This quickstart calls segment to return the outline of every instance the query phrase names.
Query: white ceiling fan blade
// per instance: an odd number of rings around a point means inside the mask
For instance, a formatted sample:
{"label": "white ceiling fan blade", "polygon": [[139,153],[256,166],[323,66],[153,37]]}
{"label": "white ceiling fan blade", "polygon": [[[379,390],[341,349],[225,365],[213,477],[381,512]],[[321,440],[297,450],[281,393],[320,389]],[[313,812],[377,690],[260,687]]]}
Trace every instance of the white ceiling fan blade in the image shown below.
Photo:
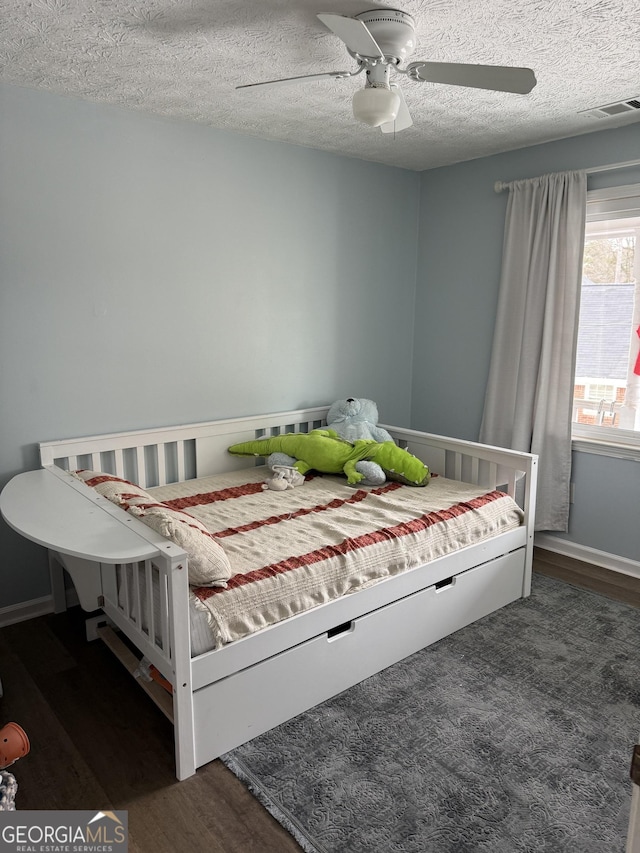
{"label": "white ceiling fan blade", "polygon": [[322,23],[343,41],[349,50],[361,56],[379,58],[383,58],[383,53],[365,24],[361,21],[341,15],[329,14],[319,14],[318,17]]}
{"label": "white ceiling fan blade", "polygon": [[388,122],[380,126],[382,133],[392,133],[401,131],[413,125],[413,122],[407,105],[401,88],[396,84],[392,84],[392,89],[400,96],[400,107],[395,121]]}
{"label": "white ceiling fan blade", "polygon": [[244,89],[265,86],[274,86],[294,84],[298,82],[319,80],[327,78],[334,78],[339,79],[353,76],[351,72],[326,72],[310,75],[305,75],[247,84],[239,85],[234,88],[239,89]]}
{"label": "white ceiling fan blade", "polygon": [[533,89],[537,81],[534,73],[530,68],[432,62],[412,62],[407,66],[406,70],[410,78],[418,81],[462,86],[523,94],[527,94]]}

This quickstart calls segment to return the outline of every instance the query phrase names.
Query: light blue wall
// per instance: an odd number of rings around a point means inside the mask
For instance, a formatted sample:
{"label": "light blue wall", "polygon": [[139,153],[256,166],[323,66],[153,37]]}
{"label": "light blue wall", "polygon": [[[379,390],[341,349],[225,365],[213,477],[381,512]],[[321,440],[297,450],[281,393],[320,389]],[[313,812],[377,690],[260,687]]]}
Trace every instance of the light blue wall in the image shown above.
{"label": "light blue wall", "polygon": [[[622,128],[602,131],[425,172],[421,176],[421,208],[412,395],[412,427],[477,440],[481,420],[497,301],[507,193],[495,194],[494,183],[553,172],[627,161],[640,158],[640,122]],[[574,454],[575,502],[571,510],[568,538],[582,545],[633,559],[640,560],[640,465],[622,460],[608,460],[588,454]],[[640,182],[640,168],[594,174],[589,179],[589,188]]]}
{"label": "light blue wall", "polygon": [[[273,411],[326,402],[351,394],[377,400],[382,420],[409,422],[419,188],[418,174],[298,147],[227,134],[198,125],[166,120],[14,87],[0,87],[0,488],[15,473],[38,466],[36,442],[40,440]],[[27,543],[0,521],[0,608],[46,595],[50,590],[43,550]]]}
{"label": "light blue wall", "polygon": [[572,478],[575,484],[574,493],[574,504],[571,508],[569,532],[561,538],[609,553],[640,561],[640,463],[580,452],[573,452]]}
{"label": "light blue wall", "polygon": [[[480,423],[496,305],[506,196],[493,193],[493,182],[640,157],[640,125],[588,135],[419,174],[277,143],[271,143],[28,90],[0,87],[0,487],[16,472],[37,467],[37,440],[278,410],[325,402],[351,393],[377,399],[383,421],[410,422],[416,428],[476,439]],[[638,559],[638,465],[581,454],[575,465],[576,498],[569,537],[582,544]],[[0,523],[0,608],[46,595],[49,589],[44,553]],[[593,186],[640,180],[640,173],[594,175]],[[623,512],[612,523],[606,514],[615,500]]]}

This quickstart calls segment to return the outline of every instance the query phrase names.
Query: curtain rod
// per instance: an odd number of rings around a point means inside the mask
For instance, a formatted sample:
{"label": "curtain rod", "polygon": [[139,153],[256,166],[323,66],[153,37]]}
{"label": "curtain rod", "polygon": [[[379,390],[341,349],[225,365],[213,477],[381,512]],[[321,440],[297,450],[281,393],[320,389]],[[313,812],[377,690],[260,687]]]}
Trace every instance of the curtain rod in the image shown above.
{"label": "curtain rod", "polygon": [[[631,160],[607,165],[593,167],[582,170],[587,174],[591,174],[600,172],[617,170],[636,166],[640,166],[640,159]],[[497,194],[509,188],[509,182],[496,181],[494,185],[494,189]]]}

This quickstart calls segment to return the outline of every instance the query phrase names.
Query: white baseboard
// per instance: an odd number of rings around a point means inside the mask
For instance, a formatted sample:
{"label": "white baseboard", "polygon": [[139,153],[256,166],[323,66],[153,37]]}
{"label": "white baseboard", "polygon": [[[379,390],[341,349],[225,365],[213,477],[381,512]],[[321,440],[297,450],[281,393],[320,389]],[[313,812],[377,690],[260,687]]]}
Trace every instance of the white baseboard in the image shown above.
{"label": "white baseboard", "polygon": [[640,578],[640,562],[585,546],[547,533],[535,533],[534,544],[539,548],[602,567],[606,569],[635,577]]}
{"label": "white baseboard", "polygon": [[53,599],[51,595],[50,595],[17,604],[0,608],[0,627],[4,627],[13,624],[41,616],[53,612]]}
{"label": "white baseboard", "polygon": [[[52,594],[42,597],[1,608],[0,609],[0,628],[13,624],[35,618],[54,612],[54,604]],[[68,607],[79,604],[75,589],[70,588],[66,590],[66,602]]]}

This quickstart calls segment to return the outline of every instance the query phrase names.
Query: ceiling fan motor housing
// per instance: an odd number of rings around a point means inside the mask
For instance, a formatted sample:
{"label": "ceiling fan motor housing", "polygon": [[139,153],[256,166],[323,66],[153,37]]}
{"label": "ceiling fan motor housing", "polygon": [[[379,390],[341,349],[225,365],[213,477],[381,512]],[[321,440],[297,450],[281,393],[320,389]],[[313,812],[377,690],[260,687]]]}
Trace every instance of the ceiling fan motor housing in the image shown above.
{"label": "ceiling fan motor housing", "polygon": [[415,26],[414,19],[408,14],[399,10],[387,9],[379,9],[362,13],[354,17],[364,23],[379,46],[386,60],[396,65],[404,61],[414,53],[416,47]]}

